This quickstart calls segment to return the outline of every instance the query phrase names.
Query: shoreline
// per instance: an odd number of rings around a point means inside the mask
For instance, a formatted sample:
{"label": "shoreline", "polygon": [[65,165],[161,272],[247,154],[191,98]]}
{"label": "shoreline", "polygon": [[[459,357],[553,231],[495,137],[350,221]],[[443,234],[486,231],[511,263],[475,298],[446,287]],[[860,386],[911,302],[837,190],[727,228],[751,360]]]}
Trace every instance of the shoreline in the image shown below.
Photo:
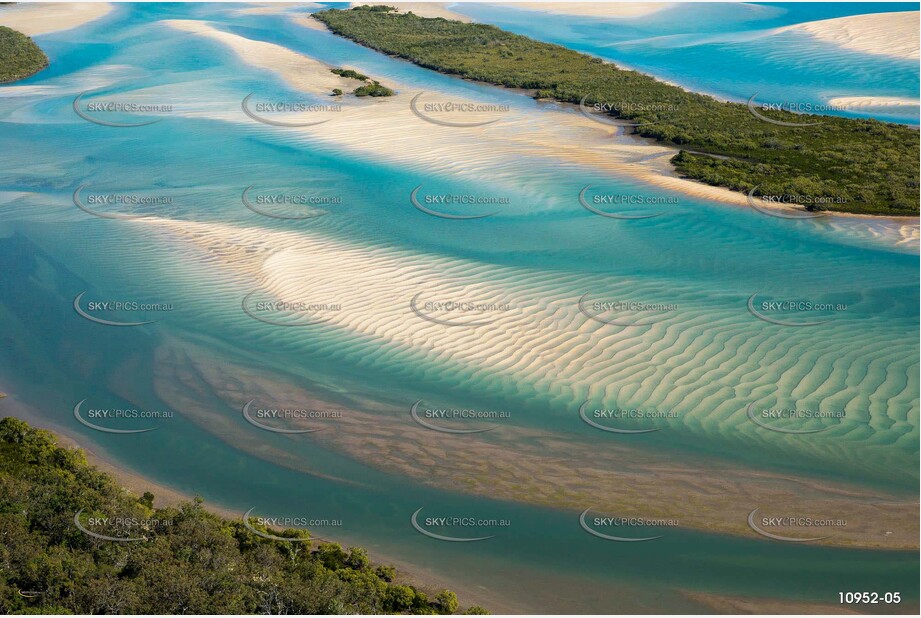
{"label": "shoreline", "polygon": [[[465,15],[453,11],[447,7],[457,3],[447,2],[397,2],[395,3],[385,3],[389,6],[395,7],[397,13],[404,13],[411,12],[421,17],[430,18],[440,18],[468,23],[476,21]],[[372,2],[350,2],[348,8],[354,8],[360,6],[372,6],[381,4],[381,2]]]}
{"label": "shoreline", "polygon": [[[58,424],[51,422],[6,391],[0,390],[0,406],[11,407],[12,410],[0,408],[0,419],[9,416],[23,420],[33,427],[49,431],[54,435],[59,446],[80,449],[84,454],[88,463],[99,470],[112,476],[126,490],[139,497],[148,491],[154,494],[154,506],[158,508],[178,506],[182,502],[192,501],[196,496],[185,491],[176,489],[152,479],[117,462],[96,447],[88,444]],[[481,593],[430,572],[408,561],[393,558],[382,552],[369,550],[373,565],[385,564],[397,568],[397,582],[411,585],[431,596],[444,588],[457,594],[461,607],[477,605],[510,613],[516,610],[514,604],[503,606],[496,598],[487,598]],[[243,512],[219,502],[205,500],[204,505],[205,509],[225,519],[238,520]],[[338,543],[346,548],[365,545],[345,539],[328,539],[317,537],[309,544],[314,547],[321,542]],[[282,527],[268,525],[272,529],[281,531]]]}
{"label": "shoreline", "polygon": [[[634,161],[619,170],[632,177],[691,197],[748,207],[747,194],[724,187],[712,185],[682,176],[670,163],[666,165],[651,163],[657,157],[643,156],[641,161]],[[618,148],[627,149],[644,147],[661,149],[661,157],[670,152],[672,157],[682,151],[680,147],[661,143],[652,138],[645,138],[625,133],[630,123],[611,118],[595,121],[597,127],[605,125],[614,130],[615,141]],[[826,211],[827,216],[840,216],[871,221],[890,221],[902,226],[917,227],[921,221],[921,215],[879,215],[833,211]],[[508,91],[518,92],[533,99],[533,92],[525,89],[513,88],[478,81],[433,69],[428,69],[437,73],[472,83]],[[907,234],[903,228],[891,234],[896,245],[921,240],[921,230],[916,229]],[[805,210],[775,203],[767,203],[760,207],[765,209],[802,214]],[[561,101],[547,100],[565,109],[579,113],[578,105]],[[369,48],[392,59],[413,64],[409,60]],[[688,92],[697,93],[677,84],[669,84]],[[720,102],[726,99],[703,93]],[[356,40],[352,42],[367,48]],[[661,82],[657,77],[643,73]],[[619,68],[617,64],[605,61]]]}

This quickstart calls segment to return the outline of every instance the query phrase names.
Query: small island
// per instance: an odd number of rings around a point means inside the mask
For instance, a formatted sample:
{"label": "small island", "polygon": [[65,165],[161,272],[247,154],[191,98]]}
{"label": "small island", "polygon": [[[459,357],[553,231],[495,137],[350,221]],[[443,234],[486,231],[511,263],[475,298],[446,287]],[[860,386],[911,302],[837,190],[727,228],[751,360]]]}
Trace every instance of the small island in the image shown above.
{"label": "small island", "polygon": [[[351,69],[333,68],[331,72],[341,77],[353,79],[365,82],[365,85],[360,86],[351,93],[358,97],[370,96],[373,97],[383,97],[392,96],[395,94],[393,90],[385,86],[363,74]],[[341,89],[335,88],[332,93],[335,97],[343,94]]]}
{"label": "small island", "polygon": [[787,111],[759,111],[760,119],[743,103],[725,102],[681,88],[558,45],[541,42],[485,24],[421,17],[381,5],[356,7],[348,10],[329,9],[312,14],[334,33],[381,52],[402,58],[428,69],[496,85],[530,90],[536,98],[579,104],[633,124],[635,134],[681,149],[671,160],[677,171],[687,178],[741,192],[767,196],[811,210],[817,209],[860,214],[918,216],[919,206],[919,132],[907,126],[873,120],[791,113]]}
{"label": "small island", "polygon": [[38,45],[29,37],[22,33],[4,26],[0,26],[0,84],[22,80],[35,74],[47,67],[49,63],[48,58]]}

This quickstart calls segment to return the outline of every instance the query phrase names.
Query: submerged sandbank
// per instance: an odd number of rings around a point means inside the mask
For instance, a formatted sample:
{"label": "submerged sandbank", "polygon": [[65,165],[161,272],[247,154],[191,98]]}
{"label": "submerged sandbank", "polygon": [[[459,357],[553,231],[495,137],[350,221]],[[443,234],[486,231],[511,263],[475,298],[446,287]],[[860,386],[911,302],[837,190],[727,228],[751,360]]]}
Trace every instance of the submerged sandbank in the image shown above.
{"label": "submerged sandbank", "polygon": [[[820,543],[856,547],[902,549],[917,545],[910,526],[918,507],[911,502],[863,487],[687,458],[679,465],[666,456],[614,439],[598,450],[598,436],[586,435],[575,408],[570,410],[571,432],[555,433],[505,422],[488,433],[465,436],[461,450],[455,436],[425,429],[411,422],[408,400],[403,409],[371,404],[345,407],[340,418],[320,423],[326,430],[292,439],[319,443],[384,471],[442,488],[577,512],[589,505],[609,513],[678,520],[682,527],[758,538],[745,521],[752,508],[847,520]],[[310,348],[319,353],[345,347],[382,363],[394,349],[446,375],[476,371],[529,388],[581,393],[598,402],[605,397],[587,385],[629,381],[648,374],[648,360],[634,351],[669,337],[667,327],[636,335],[610,332],[564,314],[543,317],[539,308],[523,309],[520,315],[477,328],[449,330],[420,320],[405,308],[407,300],[423,286],[436,298],[452,298],[462,289],[472,298],[494,297],[514,307],[524,307],[524,298],[544,297],[549,306],[561,305],[566,298],[549,297],[532,283],[525,284],[513,273],[484,272],[474,264],[350,245],[304,230],[297,233],[163,219],[144,219],[145,233],[185,239],[194,249],[247,276],[265,297],[296,303],[335,301],[350,309],[332,314],[324,325],[309,328]],[[290,455],[279,459],[245,436],[247,430],[225,414],[256,396],[262,405],[281,407],[304,405],[319,409],[337,408],[336,404],[283,379],[270,379],[227,358],[212,360],[202,351],[175,340],[158,352],[157,394],[200,426],[248,452],[295,468]],[[744,419],[744,410],[714,393],[695,408],[683,411],[672,429],[689,435],[700,422],[755,444],[763,444],[765,432]],[[738,362],[739,355],[696,338],[694,330],[708,328],[702,322],[686,336],[694,345],[668,341],[653,357],[701,359],[687,371],[712,371],[713,365]],[[798,448],[811,450],[815,456],[832,459],[840,452],[836,439],[862,429],[857,421],[836,437],[799,440]],[[674,387],[670,379],[643,395],[651,408],[665,410]],[[848,452],[873,454],[879,446],[857,444]],[[821,385],[817,391],[839,392],[837,384]],[[700,385],[686,392],[691,399],[698,399]],[[227,403],[218,409],[207,403],[217,400]],[[251,248],[241,261],[239,247]],[[706,324],[721,320],[708,313]],[[751,385],[758,393],[766,386]],[[313,429],[318,421],[305,421]]]}

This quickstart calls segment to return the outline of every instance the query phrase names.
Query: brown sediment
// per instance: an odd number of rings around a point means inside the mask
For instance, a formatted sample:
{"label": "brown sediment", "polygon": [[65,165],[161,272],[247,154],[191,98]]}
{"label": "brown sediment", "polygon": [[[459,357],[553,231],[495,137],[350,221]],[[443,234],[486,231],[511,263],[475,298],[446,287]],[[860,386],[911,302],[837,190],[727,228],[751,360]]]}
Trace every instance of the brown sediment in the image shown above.
{"label": "brown sediment", "polygon": [[[339,419],[322,421],[326,430],[290,438],[300,444],[316,444],[340,452],[367,465],[438,488],[579,512],[590,507],[596,513],[676,521],[679,527],[750,537],[768,543],[779,542],[759,535],[748,526],[749,512],[758,507],[764,517],[801,516],[847,522],[820,528],[764,528],[766,532],[794,538],[825,536],[816,544],[879,549],[916,549],[918,504],[891,495],[839,483],[762,471],[700,458],[683,457],[679,463],[667,455],[610,441],[601,448],[574,435],[559,435],[496,421],[489,432],[459,436],[426,429],[411,421],[408,401],[405,409],[348,407]],[[159,355],[169,361],[171,376],[193,387],[193,392],[177,400],[178,390],[158,381],[158,394],[198,424],[239,448],[263,458],[274,457],[256,439],[224,435],[213,414],[193,395],[197,389],[185,376],[192,376],[209,395],[236,405],[256,392],[262,405],[280,408],[315,406],[318,410],[338,407],[305,390],[222,359],[216,361],[192,346],[174,340]],[[287,420],[282,428],[316,428],[317,421]],[[278,463],[292,467],[294,459],[287,453]]]}
{"label": "brown sediment", "polygon": [[711,608],[715,613],[726,614],[758,614],[765,615],[804,614],[811,615],[815,614],[858,615],[862,613],[851,608],[836,603],[822,603],[772,598],[738,597],[698,592],[684,591],[683,594],[688,598]]}

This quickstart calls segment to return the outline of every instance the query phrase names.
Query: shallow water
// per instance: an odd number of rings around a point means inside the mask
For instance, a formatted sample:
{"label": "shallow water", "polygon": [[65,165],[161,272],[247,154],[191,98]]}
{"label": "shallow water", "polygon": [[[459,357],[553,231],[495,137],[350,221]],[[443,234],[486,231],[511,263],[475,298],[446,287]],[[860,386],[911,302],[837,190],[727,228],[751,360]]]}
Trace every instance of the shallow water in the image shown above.
{"label": "shallow water", "polygon": [[[917,62],[837,48],[801,32],[774,32],[778,28],[806,22],[871,13],[917,11],[917,5],[909,3],[698,3],[688,4],[642,17],[618,19],[543,14],[539,12],[475,3],[453,5],[455,11],[527,36],[564,45],[655,76],[692,90],[735,101],[747,101],[754,95],[758,103],[772,103],[799,110],[816,109],[826,113],[848,117],[873,117],[881,120],[917,125],[919,121]],[[830,98],[854,96],[894,96],[916,101],[914,105],[878,109],[828,108]]]}
{"label": "shallow water", "polygon": [[[407,409],[413,401],[511,411],[510,426],[575,440],[587,453],[626,443],[680,464],[741,466],[911,498],[918,482],[918,258],[916,249],[881,238],[862,220],[788,221],[651,188],[632,178],[534,159],[506,161],[488,173],[470,172],[461,162],[398,164],[247,120],[238,109],[247,93],[290,98],[293,94],[277,76],[247,66],[221,44],[189,36],[155,22],[162,19],[203,19],[222,30],[275,44],[417,88],[509,104],[516,113],[542,113],[541,105],[520,94],[440,76],[274,15],[238,15],[230,5],[120,5],[109,17],[76,31],[36,38],[53,61],[47,72],[0,90],[0,204],[2,387],[48,422],[144,476],[235,510],[278,516],[342,519],[341,527],[313,529],[318,536],[353,542],[456,583],[474,600],[500,598],[511,609],[591,612],[702,611],[682,590],[836,603],[838,590],[899,590],[908,603],[918,602],[916,554],[835,548],[674,529],[653,543],[611,543],[580,530],[577,509],[544,508],[460,493],[387,471],[308,436],[289,438],[255,429],[240,416],[246,372],[297,386],[324,401],[374,414]],[[300,285],[345,308],[328,323],[306,328],[276,327],[254,321],[241,308],[241,298],[258,288],[276,292]],[[490,292],[521,310],[477,329],[453,329],[421,321],[407,311],[413,293],[444,300]],[[73,98],[85,90],[175,105],[157,125],[128,129],[94,126],[72,113]],[[268,191],[305,189],[343,198],[322,217],[296,222],[261,217],[241,206],[240,193],[247,185]],[[424,215],[409,204],[409,192],[421,183],[427,192],[508,196],[498,215],[475,221],[449,221]],[[409,519],[420,506],[426,512],[509,520],[494,538],[478,543],[444,543],[418,534]],[[589,183],[599,192],[676,198],[665,216],[639,221],[611,221],[580,208],[577,193]],[[112,435],[77,424],[72,407],[83,398],[91,405],[175,411],[148,434]],[[657,433],[610,436],[586,427],[577,412],[582,402],[675,413]],[[806,407],[845,412],[827,431],[799,436],[764,430],[747,419],[745,408],[754,401],[766,407]],[[575,301],[582,295],[678,305],[644,326],[620,327],[594,323],[578,313]],[[173,310],[143,314],[156,323],[132,328],[105,327],[79,318],[71,303],[84,290],[89,299],[170,303]],[[83,184],[83,195],[111,191],[170,197],[170,203],[147,206],[148,222],[95,218],[75,207],[71,194]],[[801,299],[845,305],[847,309],[813,313],[823,325],[788,328],[756,319],[745,303],[756,292],[759,300]],[[533,20],[531,34],[587,50],[610,34],[603,23],[539,31],[549,21]],[[867,71],[885,70],[894,92],[918,85],[917,69],[873,59]],[[734,79],[698,58],[696,73],[727,93]],[[194,344],[198,371],[156,354]],[[742,61],[738,48],[717,44],[696,53],[720,55],[728,68]],[[625,61],[636,66],[666,67],[666,57],[650,51]],[[801,91],[816,95],[838,68],[823,76],[805,74]],[[493,6],[467,9],[502,26],[517,27]],[[790,57],[766,57],[779,84]],[[98,423],[132,430],[149,424],[131,419]],[[726,33],[727,25],[700,8],[708,28]],[[221,392],[202,376],[227,368]],[[829,421],[795,421],[783,427],[812,430]],[[861,92],[891,94],[853,77]],[[109,320],[133,319],[137,314],[112,312]],[[776,16],[758,28],[789,24]],[[753,27],[732,12],[740,30]],[[667,31],[667,19],[647,26]],[[620,426],[641,430],[646,420]]]}

